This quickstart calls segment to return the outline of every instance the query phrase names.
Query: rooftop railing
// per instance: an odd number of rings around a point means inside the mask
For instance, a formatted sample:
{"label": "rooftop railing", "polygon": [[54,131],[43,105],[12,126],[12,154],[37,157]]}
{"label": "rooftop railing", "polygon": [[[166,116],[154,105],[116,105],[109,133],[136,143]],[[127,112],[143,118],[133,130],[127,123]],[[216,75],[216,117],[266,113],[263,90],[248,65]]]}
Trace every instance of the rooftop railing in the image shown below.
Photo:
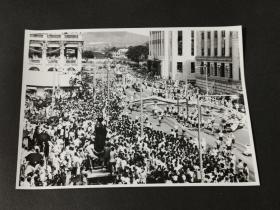
{"label": "rooftop railing", "polygon": [[30,34],[30,37],[35,38],[43,38],[44,36],[44,34]]}
{"label": "rooftop railing", "polygon": [[75,64],[77,61],[78,60],[66,59],[66,63],[71,64]]}
{"label": "rooftop railing", "polygon": [[61,38],[61,35],[57,34],[48,34],[47,37],[50,38]]}
{"label": "rooftop railing", "polygon": [[79,37],[78,35],[74,34],[65,34],[64,37],[66,38],[73,39],[74,38],[75,39]]}

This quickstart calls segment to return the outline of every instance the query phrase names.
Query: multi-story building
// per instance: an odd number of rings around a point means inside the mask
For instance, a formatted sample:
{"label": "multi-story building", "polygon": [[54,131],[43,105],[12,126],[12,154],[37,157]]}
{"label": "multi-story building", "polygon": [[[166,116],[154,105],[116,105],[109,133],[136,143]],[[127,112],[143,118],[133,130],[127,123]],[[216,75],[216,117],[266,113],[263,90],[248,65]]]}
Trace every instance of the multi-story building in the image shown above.
{"label": "multi-story building", "polygon": [[195,43],[195,31],[190,28],[183,28],[181,29],[174,29],[158,30],[154,30],[150,31],[149,48],[149,60],[153,63],[157,63],[156,67],[158,72],[162,78],[167,79],[178,80],[191,81],[195,80],[195,50],[196,52]]}
{"label": "multi-story building", "polygon": [[241,89],[240,66],[238,31],[231,30],[222,27],[219,29],[209,29],[205,30],[202,28],[186,28],[178,29],[178,28],[162,30],[154,30],[150,31],[149,50],[149,60],[157,64],[156,67],[158,72],[162,78],[176,80],[192,81],[205,92],[208,86],[208,92],[217,93],[223,93],[232,94],[239,93]]}
{"label": "multi-story building", "polygon": [[240,65],[239,52],[239,48],[238,31],[229,30],[225,28],[210,30],[206,30],[200,29],[196,31],[196,58],[195,56],[196,64],[196,85],[202,89],[206,91],[207,87],[210,93],[227,94],[235,94],[240,92],[241,88]]}
{"label": "multi-story building", "polygon": [[27,87],[38,90],[36,92],[44,92],[44,90],[52,88],[54,86],[58,86],[62,88],[71,86],[71,82],[68,82],[75,76],[77,72],[81,71],[82,65],[82,52],[83,42],[81,34],[77,33],[38,33],[30,31],[30,32],[26,34],[26,39],[27,39],[25,48],[28,50],[25,52],[24,65],[24,82]]}

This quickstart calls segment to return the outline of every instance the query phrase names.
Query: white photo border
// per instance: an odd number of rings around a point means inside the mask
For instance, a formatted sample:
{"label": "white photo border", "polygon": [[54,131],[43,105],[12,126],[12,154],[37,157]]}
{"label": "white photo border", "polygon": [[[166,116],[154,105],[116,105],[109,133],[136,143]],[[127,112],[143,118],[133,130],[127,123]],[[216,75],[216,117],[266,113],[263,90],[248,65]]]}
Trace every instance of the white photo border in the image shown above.
{"label": "white photo border", "polygon": [[[108,28],[86,29],[70,29],[48,30],[25,30],[23,59],[22,80],[21,100],[19,129],[18,142],[17,166],[16,179],[16,184],[15,188],[21,190],[65,189],[72,189],[95,188],[115,188],[148,187],[192,187],[209,186],[213,187],[226,186],[260,186],[259,176],[255,148],[252,131],[251,120],[248,103],[247,92],[245,82],[244,64],[243,49],[243,41],[242,26],[212,26],[210,27],[158,27],[136,28]],[[254,152],[253,150],[252,158],[255,181],[250,182],[234,183],[184,183],[162,184],[133,184],[121,185],[117,184],[97,185],[84,185],[62,186],[47,186],[43,187],[39,186],[33,187],[24,187],[19,185],[19,181],[21,156],[21,150],[23,133],[24,111],[25,106],[26,86],[27,88],[26,80],[26,76],[25,71],[28,59],[28,38],[30,33],[38,32],[42,33],[59,32],[80,32],[84,33],[89,32],[115,32],[128,30],[132,31],[147,30],[163,30],[165,31],[170,30],[187,29],[189,28],[196,30],[202,29],[205,30],[215,29],[234,30],[238,32],[239,49],[240,69],[242,89],[244,99],[247,118],[247,122],[250,141],[250,145],[252,145]]]}

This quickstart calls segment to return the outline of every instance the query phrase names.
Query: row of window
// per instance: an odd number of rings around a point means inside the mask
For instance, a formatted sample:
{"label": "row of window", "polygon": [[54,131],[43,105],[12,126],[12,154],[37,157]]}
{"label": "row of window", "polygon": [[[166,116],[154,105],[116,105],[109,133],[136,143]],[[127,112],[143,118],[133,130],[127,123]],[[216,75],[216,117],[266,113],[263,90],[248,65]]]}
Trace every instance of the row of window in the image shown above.
{"label": "row of window", "polygon": [[[211,55],[211,32],[209,31],[206,32],[207,36],[206,38],[204,32],[201,33],[201,54],[202,56]],[[225,30],[221,31],[221,56],[225,56],[225,48],[226,44],[225,31],[223,31]],[[214,31],[214,56],[218,56],[218,31]],[[230,41],[229,52],[229,56],[233,55],[232,54],[232,48],[231,43]],[[229,40],[233,39],[232,38],[232,32],[230,32],[229,36]],[[205,38],[207,39],[206,44],[205,43]]]}
{"label": "row of window", "polygon": [[[201,62],[200,70],[200,74],[202,75],[206,74],[206,69],[207,71],[207,76],[212,76],[227,77],[232,79],[233,78],[232,67],[232,63],[230,63],[228,68],[226,68],[225,63],[221,63],[218,67],[218,65],[217,63],[213,63],[213,65],[210,65],[210,62],[205,62],[207,63]],[[228,73],[226,76],[226,71],[228,71]]]}
{"label": "row of window", "polygon": [[[201,54],[202,56],[211,55],[211,33],[212,32],[208,31],[206,33],[206,37],[204,32],[201,33],[201,38],[200,36],[201,42]],[[182,31],[178,31],[177,38],[177,47],[178,45],[177,52],[178,56],[182,56],[183,52],[183,31],[181,30]],[[225,45],[226,47],[225,30],[221,31],[221,56],[225,56]],[[214,56],[218,56],[218,31],[214,31]],[[194,56],[194,41],[195,37],[194,35],[194,31],[191,31],[191,56]],[[160,40],[164,37],[158,31],[159,35],[160,36],[156,35],[161,39],[159,39],[151,40],[151,44],[160,44],[162,40]],[[232,47],[230,42],[229,47],[229,56],[233,55],[232,54]],[[231,40],[232,36],[232,32],[230,32],[229,37],[230,35],[229,40]],[[205,37],[207,40],[206,42],[204,41]]]}
{"label": "row of window", "polygon": [[[183,71],[183,62],[177,62],[177,72],[182,73]],[[191,73],[195,73],[195,62],[191,62]]]}
{"label": "row of window", "polygon": [[[41,70],[37,67],[30,67],[29,70],[32,71],[39,71]],[[58,71],[57,68],[52,67],[50,68],[46,71],[52,71],[50,72],[54,71]],[[75,68],[71,67],[70,67],[66,70],[69,71],[76,71]]]}
{"label": "row of window", "polygon": [[[183,52],[183,33],[182,31],[178,31],[178,36],[177,40],[178,46],[178,56],[182,56]],[[191,31],[191,56],[194,56],[194,31]]]}
{"label": "row of window", "polygon": [[[31,47],[29,48],[29,52],[28,54],[29,58],[34,58],[38,59],[42,58],[43,52],[41,48],[37,47]],[[77,59],[78,53],[78,49],[76,48],[70,47],[63,49],[63,56],[70,57],[76,57]],[[59,57],[61,55],[61,51],[60,48],[48,48],[46,52],[46,56],[49,57]]]}
{"label": "row of window", "polygon": [[[230,62],[228,69],[226,68],[225,63],[221,63],[219,67],[217,63],[213,63],[213,65],[210,65],[210,62],[205,62],[207,63],[201,62],[201,66],[199,67],[200,71],[201,76],[202,75],[206,74],[206,70],[208,76],[217,76],[224,77],[233,78],[232,69],[232,65]],[[183,62],[177,62],[177,72],[182,73],[183,71]],[[191,73],[195,73],[195,62],[191,62]],[[228,70],[228,75],[226,75],[226,70]]]}
{"label": "row of window", "polygon": [[[150,36],[154,38],[150,40],[150,43],[153,47],[153,51],[156,51],[156,54],[161,55],[165,54],[164,53],[164,32],[162,31],[152,31],[154,32],[150,32]],[[152,53],[152,49],[148,49],[150,50],[150,56]]]}

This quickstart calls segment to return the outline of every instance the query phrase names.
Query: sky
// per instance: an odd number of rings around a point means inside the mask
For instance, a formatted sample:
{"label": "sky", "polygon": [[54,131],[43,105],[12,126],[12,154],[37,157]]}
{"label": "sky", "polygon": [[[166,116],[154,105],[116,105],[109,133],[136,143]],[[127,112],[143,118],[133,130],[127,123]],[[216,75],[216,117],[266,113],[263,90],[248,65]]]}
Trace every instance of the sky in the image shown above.
{"label": "sky", "polygon": [[148,36],[149,36],[149,33],[150,29],[146,28],[143,28],[139,29],[126,29],[125,31],[134,33],[143,35]]}

